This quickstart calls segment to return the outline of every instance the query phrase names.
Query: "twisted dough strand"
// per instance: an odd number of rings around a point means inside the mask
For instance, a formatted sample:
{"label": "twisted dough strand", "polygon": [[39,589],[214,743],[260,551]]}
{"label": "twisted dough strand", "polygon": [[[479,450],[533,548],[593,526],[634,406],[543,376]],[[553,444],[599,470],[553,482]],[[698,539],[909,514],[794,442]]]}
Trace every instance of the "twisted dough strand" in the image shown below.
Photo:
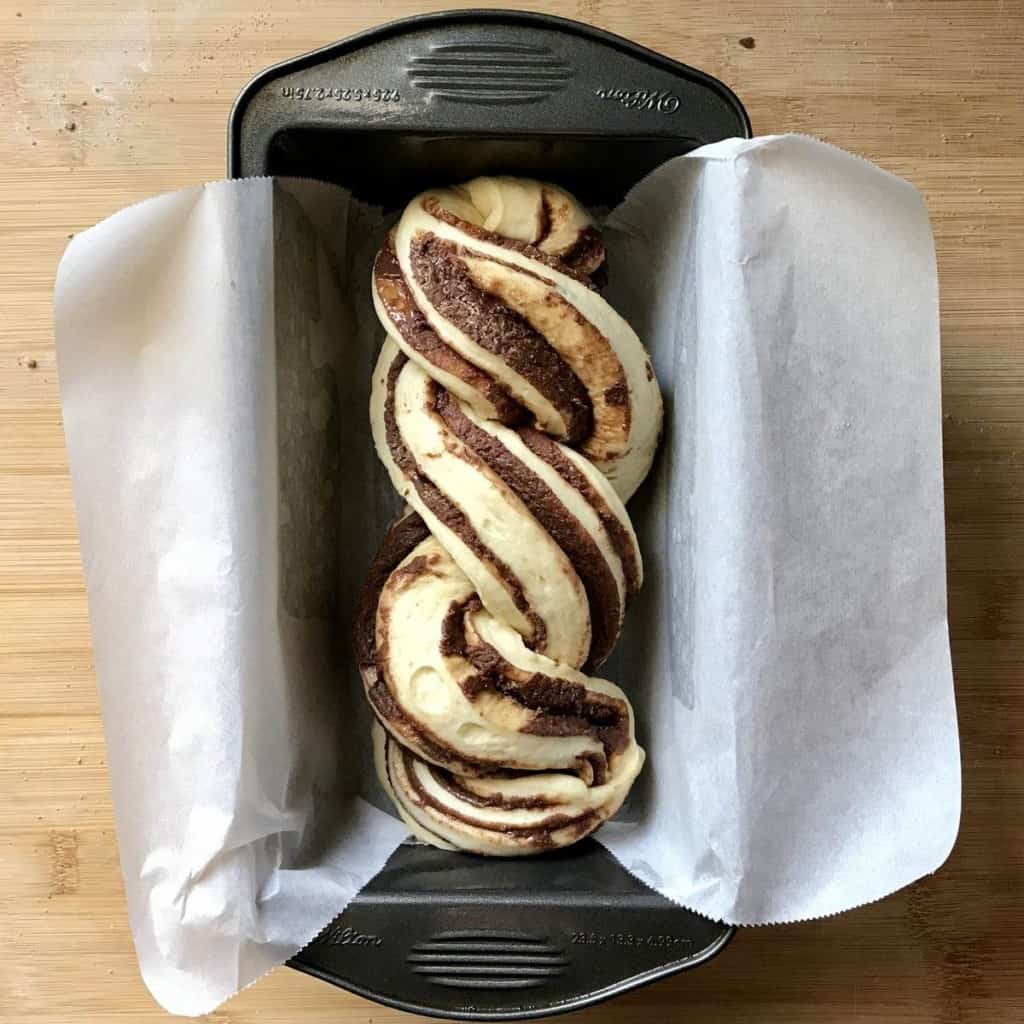
{"label": "twisted dough strand", "polygon": [[583,673],[601,664],[618,637],[627,601],[642,583],[641,557],[624,503],[648,471],[660,430],[661,398],[642,344],[593,286],[604,265],[603,242],[584,210],[565,191],[521,179],[493,178],[422,194],[411,202],[373,268],[374,302],[387,334],[374,375],[370,413],[377,452],[410,509],[389,533],[371,571],[357,628],[358,654],[367,694],[381,725],[374,729],[378,771],[403,818],[419,836],[437,845],[492,854],[529,853],[579,840],[616,812],[643,763],[629,702],[619,687]]}

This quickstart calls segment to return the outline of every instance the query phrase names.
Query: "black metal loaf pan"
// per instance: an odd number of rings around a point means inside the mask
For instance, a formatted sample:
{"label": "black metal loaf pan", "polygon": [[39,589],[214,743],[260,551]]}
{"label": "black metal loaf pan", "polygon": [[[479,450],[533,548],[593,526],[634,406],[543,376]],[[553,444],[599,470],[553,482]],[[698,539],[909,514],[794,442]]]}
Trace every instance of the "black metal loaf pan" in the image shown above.
{"label": "black metal loaf pan", "polygon": [[[341,183],[363,200],[394,210],[426,186],[449,184],[482,173],[512,173],[554,180],[591,205],[614,205],[634,183],[665,160],[712,141],[751,134],[748,117],[738,99],[718,80],[620,38],[564,19],[514,12],[464,11],[416,17],[383,26],[266,70],[249,83],[236,102],[230,118],[229,166],[232,177],[270,174],[309,177]],[[730,940],[732,929],[679,908],[631,877],[596,841],[588,840],[568,850],[527,860],[489,860],[407,844],[398,849],[383,870],[319,938],[291,960],[291,966],[391,1006],[443,1017],[476,1020],[523,1019],[581,1007],[708,960]]]}

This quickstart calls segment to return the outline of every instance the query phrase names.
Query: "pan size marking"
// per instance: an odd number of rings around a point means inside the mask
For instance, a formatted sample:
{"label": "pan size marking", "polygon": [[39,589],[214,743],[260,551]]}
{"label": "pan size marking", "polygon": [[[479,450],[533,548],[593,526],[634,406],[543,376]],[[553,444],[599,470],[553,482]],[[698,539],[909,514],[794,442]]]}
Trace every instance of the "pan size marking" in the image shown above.
{"label": "pan size marking", "polygon": [[640,111],[652,111],[664,114],[674,114],[682,104],[679,97],[666,90],[608,88],[602,87],[594,92],[599,99],[616,102],[628,109]]}
{"label": "pan size marking", "polygon": [[688,937],[667,934],[639,935],[627,932],[619,933],[601,933],[590,931],[578,931],[572,933],[570,941],[575,945],[598,945],[665,948],[670,947],[690,947],[694,940]]}
{"label": "pan size marking", "polygon": [[401,97],[398,89],[374,87],[370,88],[329,86],[281,86],[281,95],[287,99],[312,101],[362,102],[366,101],[384,103],[400,102]]}

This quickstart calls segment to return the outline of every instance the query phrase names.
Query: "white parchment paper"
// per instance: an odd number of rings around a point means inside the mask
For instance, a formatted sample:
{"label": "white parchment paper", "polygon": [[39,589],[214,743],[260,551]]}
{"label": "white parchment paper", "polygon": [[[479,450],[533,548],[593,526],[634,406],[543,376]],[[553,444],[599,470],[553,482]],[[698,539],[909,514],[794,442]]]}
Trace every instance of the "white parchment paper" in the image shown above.
{"label": "white parchment paper", "polygon": [[[648,579],[606,672],[632,695],[650,762],[621,816],[597,835],[633,874],[684,906],[737,923],[771,923],[831,914],[880,897],[937,868],[949,853],[959,822],[959,757],[946,625],[937,286],[931,228],[915,189],[862,160],[800,136],[719,143],[664,165],[636,188],[608,220],[612,300],[649,346],[667,401],[666,435],[653,475],[631,505],[644,551]],[[368,300],[368,276],[383,219],[331,185],[257,179],[196,187],[124,210],[71,242],[57,276],[55,314],[61,389],[129,911],[142,973],[156,999],[174,1013],[203,1014],[311,940],[373,875],[405,834],[376,789],[366,743],[368,715],[347,639],[357,591],[396,502],[371,447],[365,407],[380,331]]]}

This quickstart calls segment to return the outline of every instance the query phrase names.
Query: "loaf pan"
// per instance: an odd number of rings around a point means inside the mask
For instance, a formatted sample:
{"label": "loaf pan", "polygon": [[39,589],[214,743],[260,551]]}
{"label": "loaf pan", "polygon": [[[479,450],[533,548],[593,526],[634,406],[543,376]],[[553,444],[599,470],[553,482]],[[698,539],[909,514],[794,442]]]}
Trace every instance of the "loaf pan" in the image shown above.
{"label": "loaf pan", "polygon": [[[736,95],[714,78],[615,36],[569,20],[517,12],[464,11],[420,16],[392,23],[275,66],[253,78],[239,96],[230,115],[228,160],[230,176],[278,175],[308,177],[339,183],[367,202],[394,211],[419,191],[486,173],[509,173],[553,180],[593,206],[613,206],[643,176],[668,159],[723,138],[750,135],[750,122]],[[566,850],[523,860],[492,860],[437,850],[410,842],[399,847],[381,872],[315,941],[289,961],[292,967],[390,1006],[449,1019],[482,1020],[526,1019],[578,1008],[708,961],[730,941],[734,929],[684,910],[642,885],[592,838]]]}

